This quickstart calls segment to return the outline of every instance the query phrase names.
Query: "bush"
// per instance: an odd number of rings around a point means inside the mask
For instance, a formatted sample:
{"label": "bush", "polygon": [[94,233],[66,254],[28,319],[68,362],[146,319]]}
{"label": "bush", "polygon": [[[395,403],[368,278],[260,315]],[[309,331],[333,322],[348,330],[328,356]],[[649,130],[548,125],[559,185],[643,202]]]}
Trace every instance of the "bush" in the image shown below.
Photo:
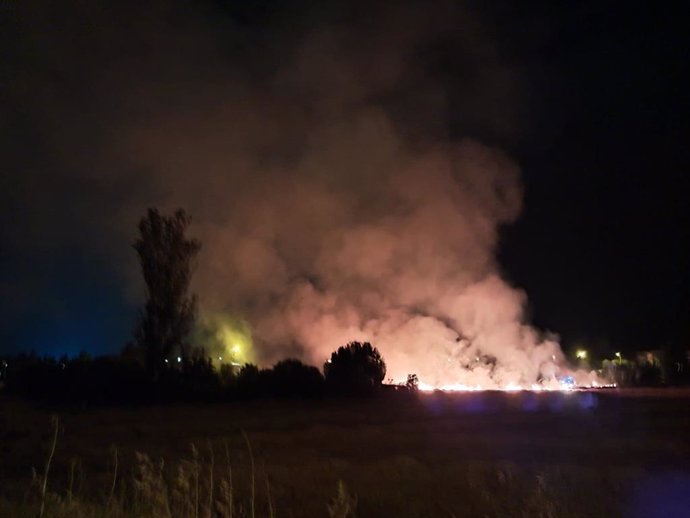
{"label": "bush", "polygon": [[412,393],[417,393],[419,389],[419,383],[418,376],[415,374],[408,374],[406,383],[405,385],[408,391]]}
{"label": "bush", "polygon": [[223,364],[217,370],[203,349],[194,349],[192,355],[164,362],[156,380],[151,378],[138,348],[126,347],[122,355],[92,358],[86,353],[74,358],[63,357],[58,359],[31,354],[8,358],[3,383],[8,393],[45,401],[72,405],[99,404],[139,404],[190,401],[216,401],[224,399],[247,399],[261,397],[290,398],[306,398],[323,396],[327,385],[331,394],[368,395],[378,391],[386,371],[385,365],[378,351],[368,343],[353,342],[333,353],[325,369],[326,379],[316,367],[308,365],[296,359],[287,359],[279,362],[271,369],[263,369],[251,364],[245,365],[237,372],[234,365]]}
{"label": "bush", "polygon": [[242,398],[264,396],[268,394],[268,374],[266,370],[259,369],[255,364],[245,364],[240,370],[237,377],[237,395]]}
{"label": "bush", "polygon": [[378,350],[368,342],[351,342],[345,346],[341,346],[337,351],[333,352],[330,359],[324,366],[325,379],[328,390],[336,394],[345,395],[370,395],[376,393],[380,388],[386,373],[386,366]]}
{"label": "bush", "polygon": [[34,354],[17,356],[8,361],[6,390],[13,394],[52,401],[68,401],[73,403],[138,401],[148,396],[150,391],[143,366],[125,361],[115,357],[102,357],[93,359],[84,353],[72,360],[64,357],[59,360],[51,358],[40,358]]}
{"label": "bush", "polygon": [[272,395],[279,397],[312,397],[322,395],[324,379],[319,370],[315,367],[307,365],[296,359],[287,359],[277,363],[270,372],[270,386]]}
{"label": "bush", "polygon": [[221,381],[210,360],[200,353],[190,358],[183,359],[179,366],[162,370],[160,382],[156,384],[158,399],[177,401],[209,400],[217,398],[220,393]]}

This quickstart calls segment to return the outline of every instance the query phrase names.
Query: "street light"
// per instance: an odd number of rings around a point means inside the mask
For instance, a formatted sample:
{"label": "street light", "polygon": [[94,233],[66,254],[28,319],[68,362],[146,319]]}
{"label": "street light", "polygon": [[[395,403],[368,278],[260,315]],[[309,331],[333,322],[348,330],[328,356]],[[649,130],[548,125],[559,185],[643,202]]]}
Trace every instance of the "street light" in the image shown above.
{"label": "street light", "polygon": [[576,351],[576,358],[581,360],[585,360],[587,357],[587,351],[585,350],[580,350]]}
{"label": "street light", "polygon": [[622,357],[620,352],[616,352],[615,355],[618,359],[619,363],[620,366],[622,363]]}

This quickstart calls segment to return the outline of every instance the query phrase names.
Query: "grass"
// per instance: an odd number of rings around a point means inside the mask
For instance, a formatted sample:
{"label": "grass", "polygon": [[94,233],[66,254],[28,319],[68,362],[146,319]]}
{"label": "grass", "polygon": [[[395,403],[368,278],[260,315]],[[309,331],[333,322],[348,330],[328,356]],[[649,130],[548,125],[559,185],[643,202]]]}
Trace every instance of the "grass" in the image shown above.
{"label": "grass", "polygon": [[[239,500],[234,492],[229,459],[227,465],[228,478],[216,478],[214,473],[215,463],[212,448],[206,458],[201,457],[196,447],[192,444],[189,457],[169,466],[163,460],[157,461],[142,453],[136,453],[129,479],[117,486],[117,464],[113,464],[112,485],[106,499],[85,495],[74,495],[71,487],[61,492],[56,490],[45,491],[48,479],[48,470],[44,475],[41,491],[29,491],[22,501],[0,500],[1,516],[36,516],[48,518],[123,518],[130,517],[153,518],[222,518],[268,516],[276,516],[267,476],[266,492],[262,495],[257,495],[253,487],[255,472],[250,470],[250,493],[246,501]],[[466,496],[473,495],[460,510],[443,513],[447,516],[517,516],[549,518],[559,516],[581,516],[560,503],[555,492],[554,479],[545,473],[540,473],[530,482],[520,478],[514,466],[506,465],[494,468],[470,465],[463,480],[456,479],[457,487]],[[323,508],[322,516],[333,518],[351,518],[356,516],[358,497],[339,479],[333,499]],[[301,516],[294,508],[287,516]],[[404,516],[399,505],[394,516]],[[256,501],[258,497],[264,501],[263,505]],[[515,509],[516,501],[521,505]]]}
{"label": "grass", "polygon": [[[190,444],[190,456],[166,468],[164,460],[154,461],[146,453],[135,452],[135,461],[128,480],[118,482],[118,450],[113,446],[111,483],[106,499],[84,495],[75,495],[73,489],[75,461],[70,466],[69,486],[62,492],[55,490],[47,491],[51,464],[56,447],[59,429],[59,419],[52,417],[53,439],[44,473],[39,478],[35,473],[22,501],[12,501],[6,498],[0,499],[0,516],[37,516],[41,518],[125,518],[130,517],[153,518],[254,518],[259,515],[274,518],[276,514],[271,498],[269,478],[266,474],[265,506],[257,506],[255,486],[255,469],[251,443],[246,433],[242,432],[250,458],[250,493],[246,502],[238,501],[233,489],[232,469],[229,452],[226,442],[225,472],[227,476],[217,477],[214,446],[209,440],[207,455],[203,458],[195,444]],[[354,516],[357,501],[350,496],[344,483],[340,481],[332,505],[327,506],[328,516],[335,518],[348,518]]]}
{"label": "grass", "polygon": [[61,413],[59,426],[50,427],[50,411],[12,399],[0,398],[0,516],[35,516],[52,517],[313,517],[462,517],[466,516],[529,517],[626,516],[645,479],[652,474],[685,468],[690,460],[690,446],[686,440],[690,426],[684,416],[688,398],[623,398],[611,393],[597,396],[548,394],[423,396],[418,400],[283,402],[145,408],[89,409]]}

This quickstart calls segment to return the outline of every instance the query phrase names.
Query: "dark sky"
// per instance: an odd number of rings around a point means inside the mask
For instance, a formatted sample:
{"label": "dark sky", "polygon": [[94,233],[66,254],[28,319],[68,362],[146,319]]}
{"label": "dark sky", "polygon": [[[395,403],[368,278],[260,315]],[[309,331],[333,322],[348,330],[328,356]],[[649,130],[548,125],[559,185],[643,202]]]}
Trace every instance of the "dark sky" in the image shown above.
{"label": "dark sky", "polygon": [[[530,318],[538,327],[559,333],[567,347],[582,339],[628,351],[688,339],[690,300],[690,258],[685,250],[690,224],[688,127],[686,18],[668,2],[491,2],[465,2],[484,38],[490,39],[510,75],[510,87],[485,93],[487,77],[473,83],[465,71],[481,69],[483,63],[453,49],[453,37],[424,49],[425,71],[443,88],[445,122],[451,137],[469,136],[506,150],[520,166],[526,195],[519,221],[502,230],[498,260],[507,279],[527,292]],[[111,352],[128,339],[135,309],[118,267],[121,255],[100,244],[106,231],[87,225],[89,219],[99,221],[130,195],[128,180],[110,183],[106,194],[98,175],[70,175],[68,169],[81,167],[82,158],[65,157],[60,142],[61,131],[80,133],[85,157],[101,144],[91,141],[88,128],[99,125],[103,101],[111,92],[89,87],[107,59],[118,59],[132,50],[91,48],[69,32],[86,10],[68,3],[37,2],[28,8],[1,7],[3,58],[0,62],[3,155],[2,206],[0,350],[13,351],[33,348],[44,353]],[[260,77],[268,66],[260,58],[262,46],[298,37],[299,31],[339,16],[367,17],[367,9],[345,9],[337,3],[228,2],[199,4],[200,31],[208,30],[224,49],[221,60],[249,62],[252,74]],[[157,79],[155,65],[145,72],[175,90],[185,73]],[[79,118],[61,110],[51,113],[52,102],[79,111]],[[163,21],[146,29],[154,34],[171,30]],[[175,61],[179,56],[168,50],[156,59]],[[139,23],[138,8],[131,7],[132,25]],[[56,51],[56,40],[74,43]],[[126,86],[126,76],[107,80]],[[408,94],[414,98],[416,85],[412,79]],[[232,27],[232,37],[225,35],[225,27]]]}
{"label": "dark sky", "polygon": [[535,70],[543,72],[533,93],[538,129],[516,152],[523,167],[527,193],[523,218],[507,233],[502,261],[513,279],[528,290],[536,323],[555,329],[568,339],[608,340],[622,348],[639,348],[688,337],[690,272],[687,248],[690,211],[688,207],[690,154],[687,145],[688,98],[686,93],[687,61],[682,57],[687,44],[679,12],[667,5],[644,2],[636,3],[578,2],[562,12],[551,7],[552,40],[537,53]]}

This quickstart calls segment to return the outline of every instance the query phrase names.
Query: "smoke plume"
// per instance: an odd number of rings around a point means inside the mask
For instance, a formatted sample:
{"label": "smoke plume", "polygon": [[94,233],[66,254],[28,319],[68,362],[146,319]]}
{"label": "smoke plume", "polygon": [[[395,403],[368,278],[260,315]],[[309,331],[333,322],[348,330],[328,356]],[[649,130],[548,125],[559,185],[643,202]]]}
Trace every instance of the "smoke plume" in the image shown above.
{"label": "smoke plume", "polygon": [[[522,197],[519,168],[507,154],[476,137],[489,136],[494,142],[514,140],[524,123],[523,82],[516,67],[504,61],[480,18],[466,9],[441,3],[434,7],[409,5],[359,11],[357,7],[306,11],[256,25],[220,23],[208,12],[189,12],[163,3],[149,8],[77,7],[71,20],[60,19],[57,7],[43,19],[22,20],[25,48],[38,43],[53,48],[52,61],[32,67],[34,92],[15,87],[14,97],[39,112],[52,155],[67,183],[85,186],[46,201],[47,206],[70,203],[92,245],[105,252],[128,282],[132,303],[140,302],[140,281],[129,247],[137,220],[148,206],[188,209],[194,219],[192,231],[203,243],[194,281],[205,320],[225,315],[250,325],[257,360],[265,364],[290,355],[321,365],[333,349],[351,340],[371,340],[388,363],[388,376],[399,381],[412,372],[428,385],[460,384],[490,388],[532,383],[555,375],[564,359],[556,341],[534,330],[524,320],[525,294],[503,280],[495,258],[501,228],[519,217]],[[44,221],[42,231],[53,236],[56,230]]]}

